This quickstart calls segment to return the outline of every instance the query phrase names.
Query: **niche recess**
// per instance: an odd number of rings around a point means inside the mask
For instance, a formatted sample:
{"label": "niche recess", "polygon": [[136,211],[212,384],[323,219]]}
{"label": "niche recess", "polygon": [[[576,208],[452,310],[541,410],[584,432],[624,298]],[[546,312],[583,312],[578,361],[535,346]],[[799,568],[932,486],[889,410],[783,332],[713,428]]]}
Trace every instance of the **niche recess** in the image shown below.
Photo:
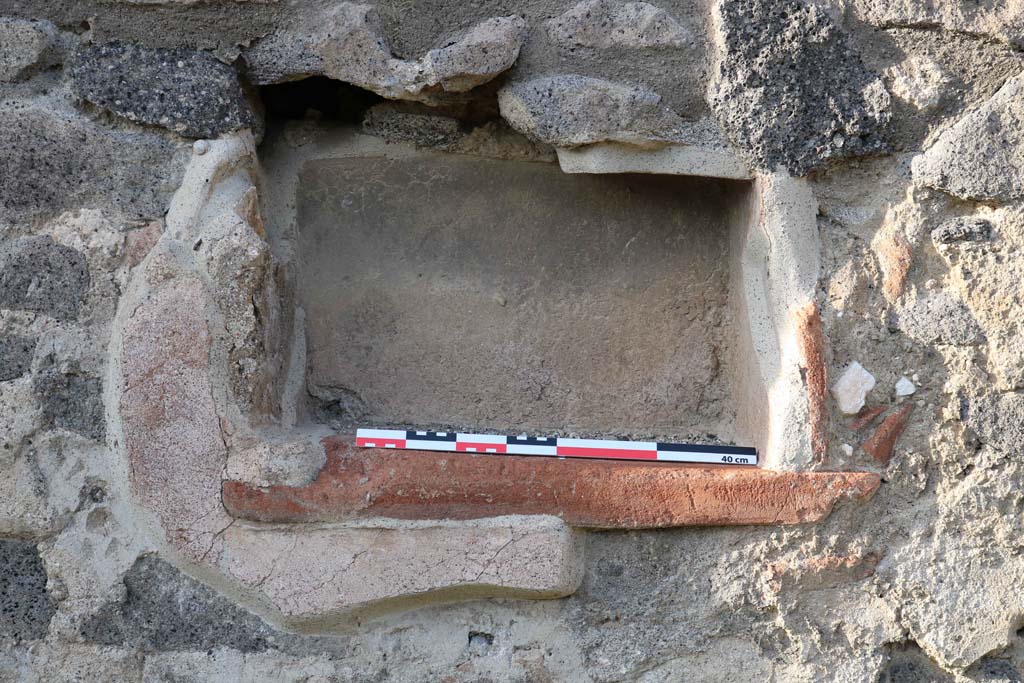
{"label": "niche recess", "polygon": [[730,228],[741,218],[747,188],[740,183],[702,179],[630,175],[586,176],[564,174],[554,165],[416,152],[397,156],[385,149],[385,155],[313,160],[302,166],[296,191],[299,303],[305,309],[309,392],[319,400],[320,415],[341,430],[361,423],[518,432],[732,438],[735,411],[731,379],[734,330],[729,277]]}
{"label": "niche recess", "polygon": [[[818,250],[813,197],[804,182],[777,175],[751,177],[727,151],[680,147],[649,151],[609,146],[557,151],[557,165],[428,152],[361,133],[357,127],[300,120],[270,129],[257,158],[254,140],[244,131],[197,147],[168,212],[165,231],[125,288],[113,333],[109,428],[123,446],[125,481],[159,551],[269,618],[306,630],[327,628],[346,618],[436,600],[565,596],[577,589],[583,573],[579,529],[644,528],[695,525],[804,523],[822,519],[840,498],[865,498],[879,483],[872,474],[769,471],[808,469],[822,453],[823,345],[814,302]],[[484,428],[717,439],[758,446],[765,469],[685,466],[353,449],[345,434],[324,434],[324,422],[343,428],[354,421]],[[264,410],[264,377],[273,388],[273,408]],[[250,322],[263,324],[263,337],[242,336]]]}
{"label": "niche recess", "polygon": [[635,174],[575,175],[562,172],[556,164],[501,160],[415,150],[403,145],[389,145],[353,130],[335,130],[318,139],[315,156],[279,147],[264,156],[269,185],[294,189],[288,244],[296,278],[296,303],[304,311],[309,419],[345,432],[358,425],[374,425],[736,442],[740,389],[738,309],[734,290],[735,247],[749,219],[750,181]]}
{"label": "niche recess", "polygon": [[[612,165],[587,159],[584,173],[567,173],[554,163],[515,161],[422,150],[408,144],[390,144],[353,126],[292,122],[269,134],[261,150],[275,259],[290,266],[295,281],[294,305],[304,313],[305,404],[296,419],[345,432],[362,425],[695,440],[770,447],[770,387],[763,380],[765,351],[776,366],[780,363],[776,328],[765,306],[763,272],[744,272],[744,260],[751,261],[750,234],[762,214],[754,179],[698,177],[678,170],[679,158],[659,162],[665,173],[635,173],[618,148],[612,148]],[[563,157],[561,166],[580,171],[580,159]],[[637,151],[647,167],[652,155]]]}

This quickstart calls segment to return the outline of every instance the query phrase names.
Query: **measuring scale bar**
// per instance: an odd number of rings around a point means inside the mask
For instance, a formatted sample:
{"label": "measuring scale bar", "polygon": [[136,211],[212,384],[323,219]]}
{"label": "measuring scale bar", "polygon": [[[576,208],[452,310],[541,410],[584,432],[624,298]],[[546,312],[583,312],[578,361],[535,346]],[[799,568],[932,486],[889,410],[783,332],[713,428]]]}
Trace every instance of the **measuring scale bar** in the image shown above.
{"label": "measuring scale bar", "polygon": [[753,466],[757,464],[757,449],[747,447],[608,440],[543,437],[427,431],[359,428],[357,432],[356,444],[361,447],[509,455],[546,456],[568,458],[590,458],[688,463],[740,465]]}

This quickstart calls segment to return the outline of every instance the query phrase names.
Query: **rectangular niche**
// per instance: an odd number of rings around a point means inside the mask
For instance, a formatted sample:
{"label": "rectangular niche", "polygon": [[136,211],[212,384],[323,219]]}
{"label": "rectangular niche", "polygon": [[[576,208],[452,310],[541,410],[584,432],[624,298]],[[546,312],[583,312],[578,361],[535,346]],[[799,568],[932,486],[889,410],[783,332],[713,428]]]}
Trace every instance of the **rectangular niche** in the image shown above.
{"label": "rectangular niche", "polygon": [[555,165],[408,151],[358,152],[308,159],[297,168],[294,247],[299,305],[305,310],[309,392],[315,399],[314,415],[337,429],[366,424],[589,435],[735,440],[737,409],[736,356],[739,336],[733,293],[736,236],[748,223],[750,183],[702,178],[631,174],[569,175]]}

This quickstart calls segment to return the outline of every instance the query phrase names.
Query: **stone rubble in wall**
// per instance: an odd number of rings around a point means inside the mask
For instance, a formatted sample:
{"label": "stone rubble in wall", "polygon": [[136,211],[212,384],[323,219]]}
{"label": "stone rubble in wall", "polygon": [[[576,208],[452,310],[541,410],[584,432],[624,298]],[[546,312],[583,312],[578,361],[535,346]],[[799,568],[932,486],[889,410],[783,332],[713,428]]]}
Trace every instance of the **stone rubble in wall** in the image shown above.
{"label": "stone rubble in wall", "polygon": [[898,397],[904,397],[912,395],[916,392],[916,386],[912,380],[904,376],[897,381],[894,387],[895,395]]}
{"label": "stone rubble in wall", "polygon": [[1007,202],[1024,198],[1024,73],[1007,81],[999,91],[975,110],[969,112],[941,134],[934,144],[914,161],[914,177],[916,182],[946,192],[963,200]]}
{"label": "stone rubble in wall", "polygon": [[662,8],[645,2],[634,2],[620,3],[607,0],[583,0],[558,17],[545,22],[547,33],[555,44],[565,47],[580,47],[604,49],[617,47],[630,48],[647,48],[662,47],[679,48],[688,46],[693,39],[692,32]]}
{"label": "stone rubble in wall", "polygon": [[75,53],[70,72],[72,90],[80,98],[134,122],[164,127],[187,137],[215,137],[223,133],[256,126],[257,119],[247,99],[235,69],[202,51],[151,49],[133,45],[110,43],[82,47]]}
{"label": "stone rubble in wall", "polygon": [[947,31],[964,33],[1006,42],[1016,47],[1024,46],[1024,5],[1018,0],[982,0],[978,2],[960,2],[956,0],[931,0],[924,2],[917,0],[853,0],[849,3],[857,17],[870,24],[881,28],[898,27],[913,27],[931,31],[937,27]]}
{"label": "stone rubble in wall", "polygon": [[[128,272],[150,251],[183,165],[178,144],[152,130],[93,119],[69,107],[62,94],[0,104],[0,238],[8,282],[32,281],[32,289],[0,291],[0,536],[0,596],[19,605],[0,610],[0,680],[46,683],[86,680],[164,681],[272,680],[277,681],[631,681],[704,680],[1009,682],[1022,680],[1024,648],[1017,630],[1023,613],[1019,453],[1024,415],[1020,283],[1024,277],[1024,208],[1021,204],[1018,78],[976,110],[946,121],[939,107],[920,110],[944,130],[915,165],[915,181],[969,201],[943,201],[889,192],[905,182],[893,164],[843,161],[847,146],[814,137],[851,113],[840,96],[835,120],[815,108],[803,118],[791,107],[816,90],[813,55],[794,64],[801,76],[779,97],[743,80],[730,86],[740,96],[726,128],[771,162],[802,169],[835,162],[834,175],[814,178],[815,194],[833,221],[824,227],[827,289],[846,313],[822,306],[834,358],[858,358],[889,388],[910,367],[926,379],[906,401],[916,406],[887,463],[866,462],[859,446],[894,407],[887,404],[862,433],[835,426],[831,436],[856,466],[884,469],[886,480],[869,509],[840,509],[823,525],[759,529],[695,529],[659,533],[595,534],[589,539],[587,573],[576,596],[556,601],[473,601],[386,615],[326,636],[290,634],[235,606],[234,599],[173,567],[137,530],[147,522],[130,509],[111,448],[87,435],[95,426],[77,406],[95,396],[95,383],[73,384],[71,376],[106,380],[110,322]],[[1020,2],[856,2],[850,6],[876,26],[905,25],[975,34],[1020,44]],[[538,108],[536,128],[557,141],[615,139],[621,126],[559,121],[572,110],[555,106],[549,122]],[[0,63],[26,78],[57,64],[35,43],[14,49],[0,40]],[[887,243],[906,247],[889,263],[902,280],[894,304],[884,297],[880,257],[867,246],[886,220]],[[650,109],[618,119],[641,140],[677,125],[675,118]],[[759,35],[780,38],[766,13],[753,12],[742,44],[730,41],[733,56],[757,49]],[[85,256],[88,281],[73,267],[47,278],[39,264],[81,262],[69,249]],[[768,64],[784,65],[806,37],[798,32],[786,49],[768,49]],[[861,101],[869,130],[884,116],[880,93]],[[321,73],[322,59],[311,59],[294,73]],[[36,390],[49,379],[66,383],[67,391]],[[188,14],[189,3],[166,3],[158,9]],[[846,77],[826,53],[822,68]],[[816,48],[836,44],[831,27]],[[852,84],[864,75],[851,55]],[[546,76],[516,73],[517,83]],[[270,37],[243,51],[256,55]],[[273,575],[262,565],[254,582]],[[252,11],[256,2],[229,11]]]}
{"label": "stone rubble in wall", "polygon": [[889,146],[884,132],[891,116],[889,94],[879,77],[865,66],[844,32],[820,5],[799,0],[718,0],[713,7],[721,48],[709,89],[709,103],[730,140],[748,155],[753,166],[770,171],[780,166],[799,177],[843,158],[888,152]]}
{"label": "stone rubble in wall", "polygon": [[960,298],[946,291],[941,291],[924,296],[895,314],[895,326],[910,337],[924,344],[940,343],[966,346],[984,342],[984,333],[968,307]]}
{"label": "stone rubble in wall", "polygon": [[433,101],[439,93],[462,93],[491,80],[512,66],[526,37],[526,23],[518,16],[492,17],[477,24],[415,60],[400,59],[394,56],[385,37],[381,20],[375,8],[370,5],[341,2],[321,16],[312,15],[314,23],[291,30],[285,28],[259,41],[245,53],[250,78],[257,84],[273,83],[314,75],[322,75],[355,85],[391,99]]}
{"label": "stone rubble in wall", "polygon": [[110,129],[73,110],[62,91],[47,95],[29,98],[14,97],[0,101],[0,178],[0,226],[11,226],[55,216],[67,209],[90,208],[109,208],[132,219],[162,215],[170,196],[180,181],[184,158],[181,149],[174,143],[151,131]]}
{"label": "stone rubble in wall", "polygon": [[558,75],[509,84],[501,89],[498,96],[502,116],[512,127],[531,138],[560,147],[573,147],[601,142],[617,142],[646,147],[655,147],[684,139],[685,122],[661,103],[661,97],[649,89],[578,75]]}
{"label": "stone rubble in wall", "polygon": [[62,41],[56,28],[49,22],[0,17],[0,83],[9,82],[24,81],[45,69],[58,64],[61,58]]}
{"label": "stone rubble in wall", "polygon": [[417,147],[441,150],[451,153],[481,156],[497,159],[552,162],[556,160],[554,150],[549,146],[529,139],[512,128],[503,120],[489,121],[466,132],[458,118],[437,111],[419,103],[399,102],[386,102],[372,106],[366,113],[362,123],[363,130],[390,143],[402,142],[411,143]]}
{"label": "stone rubble in wall", "polygon": [[[958,220],[944,223],[939,229],[943,240],[937,252],[949,268],[950,279],[984,333],[988,358],[987,372],[992,375],[994,387],[1003,390],[1016,390],[1024,388],[1024,335],[1018,314],[1017,283],[1024,274],[1024,261],[1021,250],[1024,246],[1024,206],[1018,201],[988,212],[984,220]],[[958,238],[954,241],[947,241],[945,236],[952,235]]]}
{"label": "stone rubble in wall", "polygon": [[44,223],[38,235],[0,239],[0,251],[5,254],[0,279],[5,296],[0,307],[0,335],[10,340],[23,339],[28,352],[21,361],[23,372],[0,383],[0,447],[7,476],[0,478],[0,527],[27,537],[44,537],[66,527],[85,489],[100,485],[106,427],[102,390],[109,317],[113,315],[118,291],[126,282],[125,233],[102,211],[86,209],[62,214]]}

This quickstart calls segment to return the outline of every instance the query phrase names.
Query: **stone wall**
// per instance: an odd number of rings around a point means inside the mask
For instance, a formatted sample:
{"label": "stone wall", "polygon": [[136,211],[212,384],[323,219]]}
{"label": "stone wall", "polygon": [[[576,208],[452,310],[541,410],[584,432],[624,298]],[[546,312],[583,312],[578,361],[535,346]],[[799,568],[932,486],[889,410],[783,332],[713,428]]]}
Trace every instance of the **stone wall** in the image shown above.
{"label": "stone wall", "polygon": [[[745,0],[400,2],[120,0],[4,0],[0,19],[0,681],[630,682],[707,681],[1024,681],[1021,443],[1024,436],[1024,92],[1024,5],[1017,1]],[[698,244],[681,259],[740,258],[726,279],[714,264],[699,264],[716,288],[747,296],[744,305],[707,307],[736,337],[698,339],[738,379],[724,384],[706,367],[707,419],[720,421],[723,401],[771,434],[772,461],[804,495],[860,474],[881,479],[851,497],[773,520],[800,523],[582,532],[557,516],[513,515],[488,519],[315,520],[296,525],[239,518],[225,508],[224,481],[265,489],[305,486],[332,466],[319,443],[330,417],[359,418],[362,397],[311,391],[300,260],[311,248],[296,238],[292,158],[339,139],[399,157],[452,159],[452,168],[537,165],[540,174],[623,172],[653,201],[669,180],[639,173],[682,174],[685,190],[743,187],[730,244]],[[363,335],[345,344],[373,344],[376,319],[353,313]],[[386,185],[414,182],[383,175],[368,163],[366,177]],[[518,304],[508,294],[488,292],[496,312]],[[747,503],[772,502],[763,489],[747,487]],[[639,248],[654,249],[653,228],[641,232]],[[462,226],[449,237],[460,245],[475,237]],[[605,179],[574,184],[596,194]],[[607,251],[631,235],[610,232]],[[481,241],[495,251],[512,239]]]}

